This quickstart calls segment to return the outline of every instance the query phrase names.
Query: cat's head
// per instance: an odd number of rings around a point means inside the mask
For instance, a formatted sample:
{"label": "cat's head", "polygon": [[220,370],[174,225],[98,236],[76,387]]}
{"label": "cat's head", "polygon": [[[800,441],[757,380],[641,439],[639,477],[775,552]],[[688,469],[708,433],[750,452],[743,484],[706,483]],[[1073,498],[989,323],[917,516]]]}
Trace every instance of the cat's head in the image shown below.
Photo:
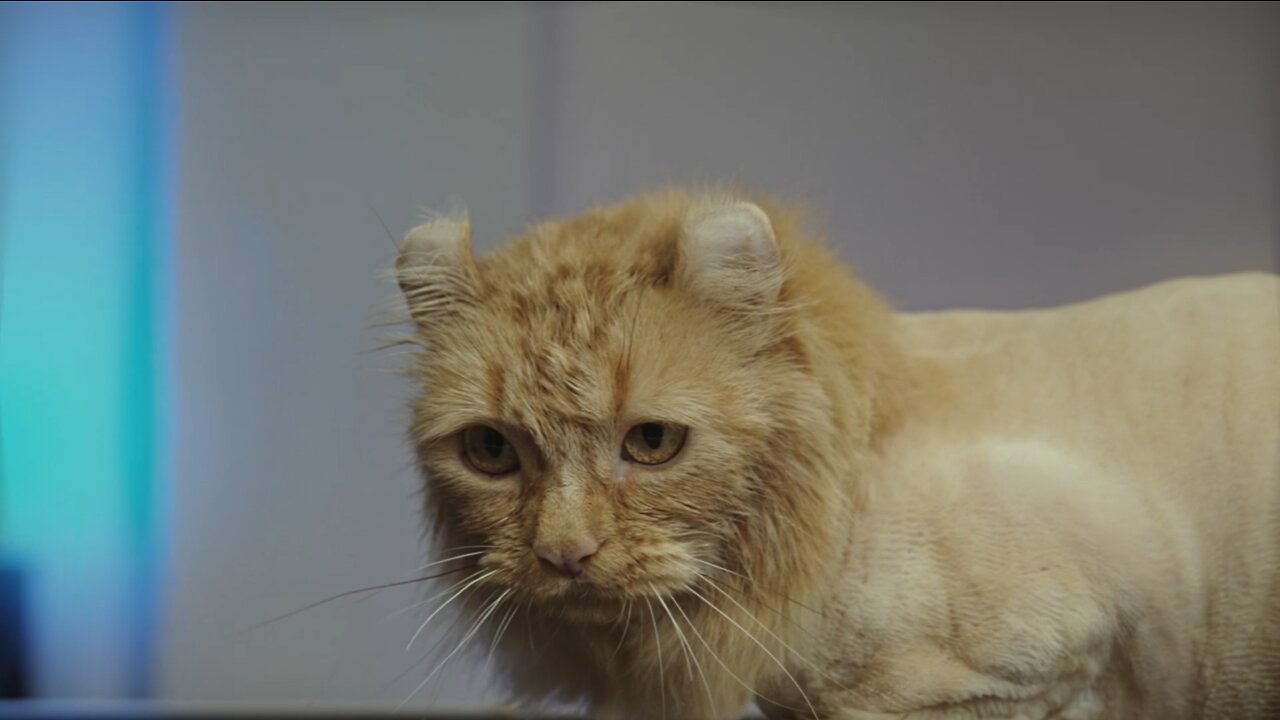
{"label": "cat's head", "polygon": [[612,619],[622,599],[681,592],[709,574],[750,572],[761,562],[786,565],[801,553],[827,550],[795,548],[796,538],[814,530],[806,508],[824,500],[802,471],[830,450],[831,400],[817,378],[799,328],[784,218],[773,218],[755,204],[721,196],[702,197],[668,194],[596,210],[580,218],[543,224],[511,244],[477,260],[470,250],[470,226],[464,218],[438,218],[409,232],[398,260],[398,277],[423,350],[413,369],[419,389],[411,435],[428,483],[428,517],[448,547],[478,548],[482,582],[537,604],[553,604],[584,618]]}

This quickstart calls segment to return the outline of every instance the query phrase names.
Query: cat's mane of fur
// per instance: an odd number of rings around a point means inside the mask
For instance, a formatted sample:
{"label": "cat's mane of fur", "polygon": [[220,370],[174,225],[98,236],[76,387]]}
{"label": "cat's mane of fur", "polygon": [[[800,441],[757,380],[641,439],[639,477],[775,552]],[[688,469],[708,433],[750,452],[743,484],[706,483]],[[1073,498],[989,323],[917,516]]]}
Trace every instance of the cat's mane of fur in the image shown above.
{"label": "cat's mane of fur", "polygon": [[[579,351],[591,346],[591,336],[630,331],[628,319],[609,314],[605,307],[651,291],[691,293],[681,272],[681,236],[689,220],[703,211],[746,199],[766,209],[776,239],[782,282],[776,301],[737,304],[729,297],[695,297],[731,327],[739,345],[788,368],[809,386],[800,402],[780,396],[767,410],[786,417],[766,418],[774,448],[754,458],[757,500],[736,522],[734,543],[720,560],[732,574],[712,570],[717,585],[734,595],[732,602],[702,587],[724,616],[695,601],[681,604],[701,638],[684,629],[684,641],[659,609],[656,620],[633,605],[631,640],[619,639],[620,625],[583,624],[557,628],[556,612],[547,608],[517,614],[504,642],[514,685],[526,698],[590,699],[596,707],[661,702],[659,695],[677,693],[688,703],[706,702],[722,713],[752,695],[742,687],[786,657],[798,634],[812,632],[820,610],[814,589],[821,586],[843,546],[843,535],[859,498],[858,467],[866,450],[891,427],[909,389],[885,304],[828,251],[804,222],[796,204],[724,190],[693,192],[669,189],[592,210],[576,218],[540,223],[514,242],[472,262],[465,218],[451,218],[461,236],[457,264],[401,256],[400,279],[417,326],[416,340],[427,349],[414,367],[418,382],[429,390],[417,400],[412,438],[419,447],[454,428],[432,411],[450,382],[432,363],[433,353],[468,352],[477,363],[492,349],[474,347],[478,306],[507,315],[512,332],[527,333],[531,324],[560,322],[565,307],[601,308],[588,319],[592,326],[548,333]],[[428,518],[442,548],[474,544],[477,535],[460,532],[459,510],[435,492],[427,492]],[[683,667],[683,641],[714,671],[705,679]],[[572,394],[573,378],[561,376],[540,386],[546,394]],[[741,397],[761,394],[760,377],[730,389]],[[570,277],[583,278],[582,293],[556,295]],[[526,419],[538,438],[555,432],[531,413]],[[543,659],[533,664],[528,654],[530,643]],[[509,352],[503,355],[514,364],[527,359]],[[575,400],[567,396],[554,404],[570,407]],[[538,372],[554,372],[556,362],[548,362]],[[547,663],[547,654],[571,656]]]}

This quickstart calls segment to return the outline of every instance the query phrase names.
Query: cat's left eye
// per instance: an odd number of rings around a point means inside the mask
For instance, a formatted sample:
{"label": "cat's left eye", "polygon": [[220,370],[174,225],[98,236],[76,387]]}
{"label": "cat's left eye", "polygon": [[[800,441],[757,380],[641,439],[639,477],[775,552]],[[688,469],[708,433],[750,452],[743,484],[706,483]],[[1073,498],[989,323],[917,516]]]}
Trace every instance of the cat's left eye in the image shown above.
{"label": "cat's left eye", "polygon": [[663,423],[650,422],[639,424],[631,428],[625,436],[622,449],[622,459],[645,465],[658,465],[673,459],[683,447],[687,434],[687,428]]}
{"label": "cat's left eye", "polygon": [[519,469],[519,460],[514,447],[503,434],[493,428],[481,425],[468,428],[462,434],[462,451],[468,462],[474,469],[487,475],[498,476],[509,474]]}

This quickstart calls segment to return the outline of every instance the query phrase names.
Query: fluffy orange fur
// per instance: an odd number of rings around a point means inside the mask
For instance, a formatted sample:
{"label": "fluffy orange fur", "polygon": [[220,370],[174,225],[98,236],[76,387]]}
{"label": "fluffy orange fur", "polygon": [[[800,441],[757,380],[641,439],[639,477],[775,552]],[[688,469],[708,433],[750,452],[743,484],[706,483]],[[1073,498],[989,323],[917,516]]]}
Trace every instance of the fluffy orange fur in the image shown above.
{"label": "fluffy orange fur", "polygon": [[[1062,553],[1101,516],[1091,510],[1054,535],[1075,478],[1126,466],[1101,452],[1083,460],[1035,442],[986,443],[1020,434],[1006,428],[968,436],[971,426],[1027,428],[1042,409],[1009,394],[1003,414],[988,414],[1003,378],[1012,394],[1018,368],[1028,367],[1026,398],[1035,398],[1035,380],[1055,371],[1031,350],[1005,357],[1007,319],[907,320],[894,315],[781,204],[729,194],[669,191],[541,224],[496,252],[475,260],[465,218],[439,218],[409,233],[397,271],[421,348],[412,370],[419,388],[411,433],[428,485],[427,516],[446,557],[470,552],[459,603],[474,617],[472,635],[495,640],[513,688],[524,698],[584,699],[600,717],[734,717],[754,698],[772,715],[798,717],[1136,717],[1138,706],[1190,713],[1198,700],[1135,705],[1150,694],[1190,692],[1192,670],[1141,659],[1149,649],[1118,651],[1145,594],[1159,594],[1163,555],[1098,562],[1085,551]],[[686,445],[671,462],[645,467],[619,453],[626,432],[642,422],[688,427]],[[517,473],[492,478],[468,465],[458,436],[477,425],[500,430],[520,459]],[[994,596],[1024,597],[1012,579],[958,570],[962,567],[1048,569],[1026,619]],[[569,547],[587,537],[598,547],[581,577],[568,578],[539,561],[534,546]],[[1116,483],[1097,491],[1114,508],[1142,507],[1147,500]],[[952,497],[949,483],[913,484],[953,468],[957,476],[982,475]],[[1045,478],[1007,492],[982,490],[984,481],[1006,475]],[[1016,522],[999,513],[1004,498],[1026,492]],[[1043,546],[1001,534],[1022,521]],[[1145,536],[1117,538],[1120,545],[1155,547],[1164,541]],[[1275,279],[1255,282],[1263,298],[1274,297]],[[1108,580],[1140,565],[1119,590]],[[1189,626],[1172,621],[1159,631],[1175,635]],[[1280,571],[1249,579],[1280,584]],[[938,530],[973,524],[973,535]],[[885,529],[854,538],[860,525]]]}

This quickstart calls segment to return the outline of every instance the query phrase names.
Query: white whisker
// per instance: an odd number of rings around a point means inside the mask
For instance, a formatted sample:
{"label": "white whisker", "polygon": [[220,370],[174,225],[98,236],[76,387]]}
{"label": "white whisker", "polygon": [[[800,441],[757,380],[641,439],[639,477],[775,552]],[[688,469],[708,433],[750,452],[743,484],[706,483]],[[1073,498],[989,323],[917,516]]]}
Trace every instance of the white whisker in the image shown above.
{"label": "white whisker", "polygon": [[451,592],[463,584],[475,578],[484,571],[478,570],[469,575],[439,592],[424,600],[416,601],[383,617],[383,621],[392,619],[421,606],[430,603]]}
{"label": "white whisker", "polygon": [[663,659],[659,629],[656,620],[656,616],[654,612],[649,598],[645,597],[644,599],[650,615],[653,626],[659,669],[659,683],[660,697],[662,712],[662,719],[666,720],[665,701],[665,672],[663,666]]}
{"label": "white whisker", "polygon": [[749,580],[751,579],[747,576],[732,570],[727,569],[720,565],[694,557],[690,557],[693,561],[713,568],[745,580]]}
{"label": "white whisker", "polygon": [[422,571],[434,566],[461,559],[483,555],[487,553],[487,550],[480,550],[478,551],[465,553],[437,560],[415,568],[415,572]]}
{"label": "white whisker", "polygon": [[[527,635],[529,642],[530,653],[536,656],[536,652],[534,644],[533,633],[533,622],[526,622],[525,624],[527,632]],[[528,600],[526,603],[526,612],[532,612],[532,600]]]}
{"label": "white whisker", "polygon": [[502,638],[508,626],[518,611],[520,606],[516,602],[509,610],[503,620],[499,625],[491,645],[490,650],[486,659],[485,666],[487,673],[491,665],[494,653]]}
{"label": "white whisker", "polygon": [[415,640],[422,632],[436,615],[472,586],[497,573],[497,570],[491,570],[473,579],[433,611],[419,627],[410,640],[406,647],[406,652],[411,648]]}
{"label": "white whisker", "polygon": [[687,645],[684,641],[683,636],[679,629],[674,627],[674,620],[663,599],[656,589],[650,586],[656,600],[672,622],[673,626],[677,634],[677,639],[681,641],[682,656],[685,662],[687,675],[689,680],[693,681],[693,669],[688,656]]}
{"label": "white whisker", "polygon": [[708,650],[712,657],[726,672],[746,690],[756,696],[782,708],[802,713],[803,709],[790,706],[765,696],[743,680],[730,668],[726,665],[713,648],[703,637],[695,625],[680,606],[676,603],[676,607],[689,626],[689,628]]}
{"label": "white whisker", "polygon": [[[670,618],[674,629],[686,650],[686,659],[692,659],[694,665],[705,689],[709,703],[709,708],[714,715],[716,711],[716,704],[711,692],[707,679],[692,647],[674,616],[668,608],[661,595],[657,595],[657,599]],[[673,604],[678,605],[675,599],[671,598]]]}
{"label": "white whisker", "polygon": [[[703,575],[701,579],[706,582],[708,586],[717,591],[738,608],[748,617],[752,619],[766,633],[781,645],[786,650],[809,666],[818,673],[842,689],[848,690],[839,680],[828,673],[820,666],[807,658],[784,641],[765,624],[739,602],[729,593]],[[794,624],[794,622],[790,620],[780,611],[774,609],[783,619]]]}
{"label": "white whisker", "polygon": [[764,651],[775,663],[792,683],[800,693],[813,717],[817,719],[818,715],[812,705],[803,689],[793,676],[779,659],[762,643],[753,635],[696,590],[691,587],[687,589],[710,608],[726,619]]}
{"label": "white whisker", "polygon": [[497,599],[490,603],[456,647],[418,684],[408,697],[397,706],[396,711],[401,709],[452,659],[472,638],[484,623],[512,591],[509,587],[501,593]]}
{"label": "white whisker", "polygon": [[625,621],[623,627],[622,632],[617,645],[614,650],[611,657],[616,657],[622,646],[626,638],[631,614],[631,607],[632,599],[628,597],[624,606],[623,613],[625,617]]}

